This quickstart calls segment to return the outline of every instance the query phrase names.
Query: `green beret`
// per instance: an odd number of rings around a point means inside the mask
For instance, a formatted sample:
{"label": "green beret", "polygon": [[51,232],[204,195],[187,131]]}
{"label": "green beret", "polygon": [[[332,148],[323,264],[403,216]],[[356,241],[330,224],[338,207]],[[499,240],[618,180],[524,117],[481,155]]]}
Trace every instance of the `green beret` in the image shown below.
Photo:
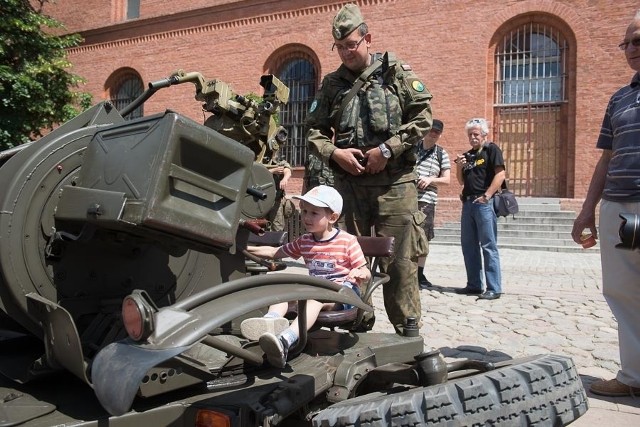
{"label": "green beret", "polygon": [[364,23],[363,17],[357,5],[353,4],[345,4],[340,10],[334,18],[332,26],[332,31],[333,37],[337,40],[341,40],[345,38],[362,24]]}

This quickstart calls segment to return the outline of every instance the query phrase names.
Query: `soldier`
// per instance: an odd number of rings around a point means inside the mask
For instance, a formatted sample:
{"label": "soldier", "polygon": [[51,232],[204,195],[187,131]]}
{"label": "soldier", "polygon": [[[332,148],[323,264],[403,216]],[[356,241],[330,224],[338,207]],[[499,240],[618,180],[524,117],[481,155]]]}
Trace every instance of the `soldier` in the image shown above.
{"label": "soldier", "polygon": [[381,261],[381,269],[392,277],[384,287],[383,292],[386,312],[397,333],[402,333],[405,318],[412,317],[419,321],[421,312],[417,275],[417,257],[426,253],[424,233],[420,226],[426,216],[418,210],[415,165],[417,159],[415,146],[430,129],[432,120],[430,106],[431,94],[409,65],[397,60],[391,52],[369,54],[372,37],[358,7],[353,4],[346,4],[335,17],[332,26],[334,40],[333,49],[340,57],[342,64],[336,71],[326,75],[311,106],[306,120],[308,140],[318,155],[333,168],[335,185],[344,198],[344,206],[341,224],[348,232],[358,235],[369,235],[373,226],[377,235],[395,237],[396,253],[393,259]]}
{"label": "soldier", "polygon": [[267,215],[266,219],[269,220],[268,231],[283,231],[285,227],[284,201],[286,203],[285,194],[286,186],[292,173],[291,165],[286,160],[281,160],[276,162],[274,166],[266,166],[272,174],[276,187],[276,197],[274,205]]}

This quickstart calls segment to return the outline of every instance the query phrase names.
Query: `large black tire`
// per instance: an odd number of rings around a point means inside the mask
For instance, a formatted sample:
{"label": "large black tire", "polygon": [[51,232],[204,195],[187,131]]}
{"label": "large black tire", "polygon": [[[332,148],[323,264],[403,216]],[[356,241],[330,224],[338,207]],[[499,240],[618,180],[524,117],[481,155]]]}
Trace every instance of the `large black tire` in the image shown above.
{"label": "large black tire", "polygon": [[319,412],[313,419],[313,427],[359,426],[486,426],[562,426],[570,423],[586,412],[588,405],[583,385],[571,358],[557,355],[545,355],[524,359],[514,360],[507,366],[488,372],[452,380],[446,383],[422,388],[417,388],[390,395],[377,394],[361,396],[335,404]]}

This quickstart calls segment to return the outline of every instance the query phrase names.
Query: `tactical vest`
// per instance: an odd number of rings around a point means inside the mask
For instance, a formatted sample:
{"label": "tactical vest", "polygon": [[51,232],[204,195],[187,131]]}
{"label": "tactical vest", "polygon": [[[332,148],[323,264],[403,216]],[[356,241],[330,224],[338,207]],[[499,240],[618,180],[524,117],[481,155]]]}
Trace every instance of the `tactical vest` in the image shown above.
{"label": "tactical vest", "polygon": [[309,153],[305,167],[305,174],[304,178],[305,182],[305,187],[307,191],[319,185],[328,185],[332,187],[334,186],[334,172],[322,159],[313,153]]}
{"label": "tactical vest", "polygon": [[[372,74],[344,108],[337,124],[337,131],[336,146],[340,148],[377,146],[385,141],[398,132],[401,125],[402,114],[398,95],[395,86],[395,72],[396,60],[389,55],[379,68]],[[337,105],[341,105],[343,98],[347,95],[348,89],[339,98]],[[379,61],[383,54],[378,53],[374,55],[373,61]]]}

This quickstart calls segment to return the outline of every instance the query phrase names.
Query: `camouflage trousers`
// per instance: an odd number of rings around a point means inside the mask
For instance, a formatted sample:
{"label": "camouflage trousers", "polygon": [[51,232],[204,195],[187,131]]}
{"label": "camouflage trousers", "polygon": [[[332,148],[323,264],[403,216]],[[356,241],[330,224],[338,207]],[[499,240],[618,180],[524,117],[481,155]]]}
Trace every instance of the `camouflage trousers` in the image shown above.
{"label": "camouflage trousers", "polygon": [[269,231],[283,231],[285,227],[285,222],[284,213],[282,207],[283,202],[283,198],[276,198],[275,202],[272,208],[268,213],[266,219],[270,222],[266,229]]}
{"label": "camouflage trousers", "polygon": [[344,198],[343,214],[339,222],[341,226],[349,232],[356,235],[370,235],[372,225],[377,236],[393,236],[395,240],[395,253],[390,259],[380,259],[380,270],[390,275],[390,281],[382,287],[386,313],[397,333],[402,333],[404,323],[407,317],[413,317],[421,324],[421,307],[417,275],[417,258],[425,254],[425,237],[421,225],[425,218],[424,214],[418,210],[416,185],[412,182],[402,183],[389,186],[363,186],[347,178],[343,180],[336,180],[336,187]]}

